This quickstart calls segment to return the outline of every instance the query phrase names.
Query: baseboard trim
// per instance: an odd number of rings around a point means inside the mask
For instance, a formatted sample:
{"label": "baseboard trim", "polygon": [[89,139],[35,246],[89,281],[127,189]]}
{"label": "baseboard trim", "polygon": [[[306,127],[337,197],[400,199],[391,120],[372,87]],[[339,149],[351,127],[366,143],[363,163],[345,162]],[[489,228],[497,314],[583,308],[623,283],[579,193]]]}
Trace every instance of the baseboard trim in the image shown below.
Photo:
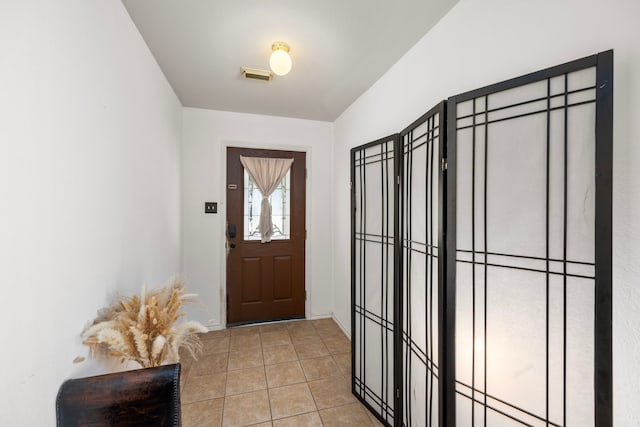
{"label": "baseboard trim", "polygon": [[338,319],[335,315],[335,313],[332,313],[331,317],[341,329],[346,336],[351,340],[351,335],[349,331],[349,329],[345,328],[345,327]]}
{"label": "baseboard trim", "polygon": [[307,316],[306,319],[309,320],[317,320],[329,318],[332,318],[332,314],[330,313],[328,314],[317,315]]}
{"label": "baseboard trim", "polygon": [[218,323],[219,324],[209,324],[207,327],[208,331],[211,332],[225,329],[225,326]]}

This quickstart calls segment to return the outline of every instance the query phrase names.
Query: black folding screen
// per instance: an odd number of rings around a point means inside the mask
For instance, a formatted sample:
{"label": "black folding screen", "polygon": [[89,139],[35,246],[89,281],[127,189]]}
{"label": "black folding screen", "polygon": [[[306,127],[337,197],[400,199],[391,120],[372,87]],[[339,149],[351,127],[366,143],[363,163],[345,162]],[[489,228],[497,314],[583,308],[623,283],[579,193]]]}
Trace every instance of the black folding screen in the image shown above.
{"label": "black folding screen", "polygon": [[611,217],[613,53],[609,51],[453,97],[435,107],[400,133],[351,150],[352,214],[352,345],[354,394],[388,426],[612,426],[611,341]]}

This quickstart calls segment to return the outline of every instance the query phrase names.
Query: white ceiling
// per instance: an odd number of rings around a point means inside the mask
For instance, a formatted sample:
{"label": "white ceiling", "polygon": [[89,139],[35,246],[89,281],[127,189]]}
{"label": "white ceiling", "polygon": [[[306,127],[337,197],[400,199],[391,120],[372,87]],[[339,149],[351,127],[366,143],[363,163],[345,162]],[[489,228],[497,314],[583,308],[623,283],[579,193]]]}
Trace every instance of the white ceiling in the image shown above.
{"label": "white ceiling", "polygon": [[[423,36],[458,0],[230,0],[122,0],[129,13],[173,88],[184,106],[330,121],[334,120]],[[267,69],[272,43],[280,40],[290,44],[293,69],[288,75],[266,82],[242,79],[240,66]]]}

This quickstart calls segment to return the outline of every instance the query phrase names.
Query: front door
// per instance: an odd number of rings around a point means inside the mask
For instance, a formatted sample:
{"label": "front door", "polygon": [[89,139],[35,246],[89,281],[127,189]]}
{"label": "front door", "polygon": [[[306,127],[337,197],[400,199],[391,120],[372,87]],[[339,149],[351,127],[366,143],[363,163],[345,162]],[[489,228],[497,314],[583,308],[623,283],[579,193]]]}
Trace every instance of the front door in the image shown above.
{"label": "front door", "polygon": [[[228,147],[227,152],[227,325],[283,319],[305,317],[305,194],[306,156],[304,152],[265,150]],[[240,157],[294,158],[291,168],[270,197],[274,232],[270,242],[262,244],[258,227],[262,195],[240,162]]]}

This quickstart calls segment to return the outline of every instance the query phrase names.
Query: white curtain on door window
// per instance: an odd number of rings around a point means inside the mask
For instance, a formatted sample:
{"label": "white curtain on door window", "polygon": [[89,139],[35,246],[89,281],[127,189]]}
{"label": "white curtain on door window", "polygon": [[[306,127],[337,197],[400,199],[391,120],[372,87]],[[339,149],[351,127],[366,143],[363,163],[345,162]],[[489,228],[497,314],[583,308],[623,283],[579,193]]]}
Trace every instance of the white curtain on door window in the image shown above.
{"label": "white curtain on door window", "polygon": [[239,156],[242,164],[256,184],[263,196],[261,204],[261,212],[259,224],[259,228],[262,243],[270,242],[273,233],[272,214],[272,210],[269,197],[274,191],[290,169],[294,159],[264,158]]}

